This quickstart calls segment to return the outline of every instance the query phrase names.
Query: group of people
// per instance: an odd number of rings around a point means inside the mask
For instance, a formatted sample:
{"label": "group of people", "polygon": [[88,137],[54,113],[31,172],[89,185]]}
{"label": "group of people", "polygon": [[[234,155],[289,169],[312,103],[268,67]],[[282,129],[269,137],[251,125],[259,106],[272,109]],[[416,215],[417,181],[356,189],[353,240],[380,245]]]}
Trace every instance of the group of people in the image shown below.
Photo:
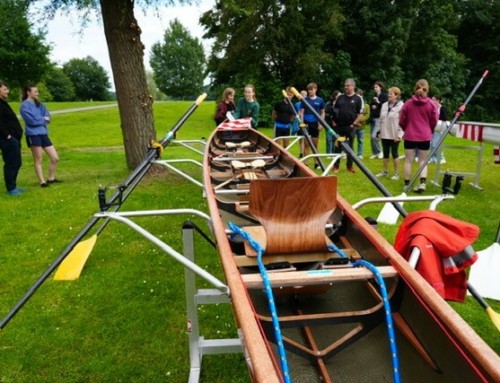
{"label": "group of people", "polygon": [[[344,81],[344,92],[334,91],[327,103],[317,94],[318,88],[316,83],[307,84],[306,91],[301,91],[303,102],[292,103],[293,95],[290,87],[286,89],[286,97],[275,104],[272,113],[274,124],[274,135],[284,147],[288,146],[288,137],[291,133],[301,135],[304,128],[310,137],[311,144],[317,149],[322,128],[317,116],[325,119],[339,137],[353,149],[355,140],[358,141],[357,156],[362,160],[363,150],[364,129],[369,121],[370,129],[371,159],[379,158],[383,159],[383,169],[376,177],[388,177],[390,157],[392,157],[394,170],[391,180],[400,180],[400,164],[399,149],[400,143],[404,142],[404,165],[403,174],[405,189],[410,181],[413,161],[417,159],[420,167],[425,162],[428,152],[439,138],[439,132],[435,131],[438,121],[447,121],[446,109],[442,104],[442,100],[440,96],[429,97],[429,83],[424,79],[418,80],[415,85],[412,97],[404,103],[401,99],[401,90],[397,87],[390,87],[386,92],[384,82],[376,81],[373,85],[374,96],[369,103],[365,102],[362,91],[357,91],[354,79],[350,78]],[[217,125],[226,120],[229,111],[236,118],[250,117],[253,128],[257,127],[260,107],[255,97],[255,86],[247,85],[242,98],[235,104],[234,99],[235,92],[233,88],[224,89],[223,97],[217,108],[215,119]],[[340,153],[343,147],[334,142],[332,134],[326,134],[326,153]],[[420,180],[414,191],[423,192],[426,188],[427,167],[423,167]],[[302,140],[300,156],[307,156],[311,148],[306,141]],[[354,173],[353,158],[348,154],[346,161],[347,171]],[[339,172],[340,158],[334,163],[333,172]],[[444,163],[444,157],[440,157],[439,162]],[[439,160],[434,156],[434,161]]]}
{"label": "group of people", "polygon": [[[47,187],[51,184],[61,182],[56,176],[56,170],[59,159],[57,152],[48,135],[48,125],[51,120],[51,116],[44,104],[38,100],[39,95],[38,88],[30,83],[23,88],[22,101],[20,108],[20,113],[25,125],[26,142],[31,151],[33,157],[35,172],[41,187]],[[7,101],[10,91],[6,83],[0,81],[0,147],[4,164],[3,170],[5,186],[9,195],[14,196],[22,195],[27,189],[17,187],[17,177],[22,164],[21,146],[23,130],[16,115]],[[45,178],[42,166],[43,155],[44,151],[50,159],[47,178]]]}

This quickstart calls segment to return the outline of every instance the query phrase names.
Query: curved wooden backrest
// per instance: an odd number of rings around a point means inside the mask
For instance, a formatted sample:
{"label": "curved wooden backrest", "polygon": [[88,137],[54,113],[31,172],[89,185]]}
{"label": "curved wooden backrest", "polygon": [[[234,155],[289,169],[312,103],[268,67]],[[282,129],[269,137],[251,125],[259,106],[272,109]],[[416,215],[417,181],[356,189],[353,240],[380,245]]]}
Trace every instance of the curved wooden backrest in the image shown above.
{"label": "curved wooden backrest", "polygon": [[337,177],[333,176],[326,177],[312,177],[280,179],[262,179],[254,180],[250,183],[249,202],[249,212],[260,221],[266,231],[266,254],[300,253],[323,252],[327,251],[325,232],[325,226],[329,217],[336,207]]}

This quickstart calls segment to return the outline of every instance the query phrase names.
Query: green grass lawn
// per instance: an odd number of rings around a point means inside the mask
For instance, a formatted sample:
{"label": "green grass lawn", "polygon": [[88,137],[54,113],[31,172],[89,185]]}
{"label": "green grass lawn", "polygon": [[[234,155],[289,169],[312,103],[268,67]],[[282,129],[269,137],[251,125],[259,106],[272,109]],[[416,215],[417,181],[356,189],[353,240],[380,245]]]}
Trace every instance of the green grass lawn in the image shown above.
{"label": "green grass lawn", "polygon": [[[0,333],[0,382],[185,382],[188,376],[189,360],[184,288],[184,269],[170,257],[122,224],[111,222],[100,235],[80,278],[75,282],[46,281],[32,298]],[[127,177],[118,109],[112,108],[81,113],[53,115],[50,134],[61,158],[58,175],[64,182],[45,189],[40,188],[34,174],[32,160],[27,148],[23,147],[23,164],[18,185],[29,190],[23,195],[15,199],[0,191],[1,238],[0,255],[0,317],[5,316],[32,284],[53,261],[98,209],[97,191],[100,185],[109,188],[108,197]],[[459,219],[477,224],[482,231],[474,246],[478,251],[490,246],[495,236],[500,217],[500,166],[493,163],[492,146],[487,144],[482,165],[480,184],[485,190],[480,191],[465,183],[456,200],[442,202],[437,209]],[[122,211],[154,209],[193,208],[208,212],[201,189],[171,171],[149,174],[124,204]],[[203,358],[202,382],[248,382],[246,367],[241,354],[219,356],[209,355]],[[181,225],[188,217],[208,232],[207,224],[197,217],[168,216],[133,219],[178,251],[182,252]],[[236,330],[230,307],[222,305],[199,306],[201,333],[207,338],[235,337]],[[471,297],[466,303],[452,305],[491,346],[496,352],[500,352],[500,336],[482,309]],[[205,102],[198,108],[177,134],[177,139],[198,139],[208,136],[214,125],[211,118],[215,107],[213,102]],[[380,194],[361,172],[354,174],[340,171],[339,176],[339,192],[351,203]],[[155,118],[158,137],[162,137],[190,106],[190,102],[168,102],[155,104]],[[198,264],[219,278],[223,279],[216,251],[198,237],[195,245]],[[446,153],[449,170],[474,171],[476,162],[472,151],[450,151]],[[192,157],[201,160],[197,154],[173,144],[163,153],[163,159]],[[382,180],[393,194],[401,194],[402,181]],[[379,225],[382,233],[392,243],[397,226]],[[369,205],[359,211],[364,216],[377,216],[381,206]],[[366,165],[376,174],[381,170],[382,160],[365,160]],[[193,165],[182,165],[186,171],[201,181],[201,169]],[[474,143],[449,137],[446,144],[470,145]],[[405,208],[410,211],[426,208],[424,203],[406,204]],[[430,186],[427,194],[440,194],[439,187]],[[500,302],[489,301],[495,311],[500,311]],[[369,157],[369,138],[365,142],[365,158]],[[50,111],[59,110],[59,104],[49,104]],[[429,179],[433,179],[434,165],[430,165]],[[270,135],[273,131],[269,128],[262,131]],[[324,135],[319,148],[324,149]],[[199,287],[209,285],[199,280]]]}

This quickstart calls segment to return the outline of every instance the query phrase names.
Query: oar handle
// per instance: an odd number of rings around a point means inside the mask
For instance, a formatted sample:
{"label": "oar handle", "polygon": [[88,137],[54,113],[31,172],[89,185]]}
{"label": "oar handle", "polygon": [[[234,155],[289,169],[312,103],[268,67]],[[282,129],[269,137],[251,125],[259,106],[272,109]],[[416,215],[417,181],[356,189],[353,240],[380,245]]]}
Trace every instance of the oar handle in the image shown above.
{"label": "oar handle", "polygon": [[164,137],[160,142],[164,149],[171,142],[175,134],[189,117],[200,104],[204,101],[207,96],[207,93],[203,93],[203,94],[199,96],[191,106],[178,121],[174,126]]}

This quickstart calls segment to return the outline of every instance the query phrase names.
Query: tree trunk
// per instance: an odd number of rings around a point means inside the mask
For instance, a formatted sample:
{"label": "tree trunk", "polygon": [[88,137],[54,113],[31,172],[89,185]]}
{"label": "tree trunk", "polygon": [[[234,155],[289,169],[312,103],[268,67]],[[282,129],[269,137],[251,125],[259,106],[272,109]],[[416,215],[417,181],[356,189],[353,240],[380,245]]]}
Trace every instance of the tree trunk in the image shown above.
{"label": "tree trunk", "polygon": [[152,106],[153,100],[148,91],[145,69],[143,60],[144,54],[144,47],[140,38],[141,30],[134,15],[134,0],[100,0],[102,18],[114,80],[121,122],[121,126],[128,168],[134,169],[144,158],[151,140],[156,138]]}

